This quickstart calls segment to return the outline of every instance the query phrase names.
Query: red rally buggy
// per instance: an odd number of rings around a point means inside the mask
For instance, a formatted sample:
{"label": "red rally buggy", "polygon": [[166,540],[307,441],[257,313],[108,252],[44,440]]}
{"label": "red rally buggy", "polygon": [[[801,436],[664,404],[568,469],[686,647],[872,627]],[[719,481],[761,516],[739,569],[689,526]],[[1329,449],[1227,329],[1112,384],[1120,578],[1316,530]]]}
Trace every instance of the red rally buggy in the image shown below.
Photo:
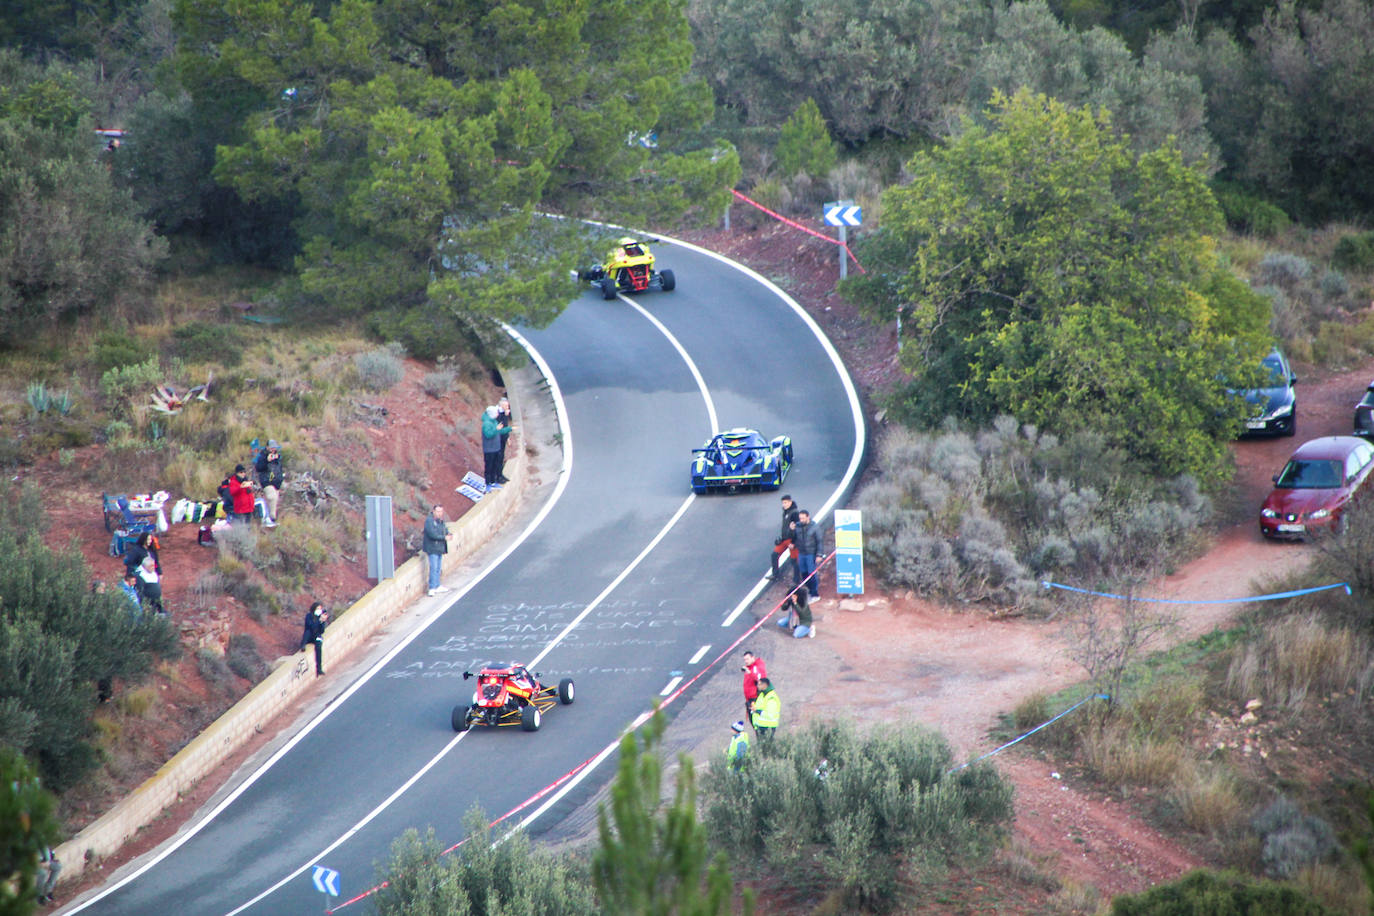
{"label": "red rally buggy", "polygon": [[[574,681],[569,678],[562,679],[556,687],[541,685],[538,674],[531,674],[524,665],[514,664],[489,663],[475,675],[478,680],[471,704],[455,706],[451,716],[453,729],[462,733],[474,725],[501,726],[518,725],[525,731],[536,731],[540,727],[543,713],[559,704],[568,705],[574,702]],[[463,675],[465,680],[475,676],[466,670]]]}

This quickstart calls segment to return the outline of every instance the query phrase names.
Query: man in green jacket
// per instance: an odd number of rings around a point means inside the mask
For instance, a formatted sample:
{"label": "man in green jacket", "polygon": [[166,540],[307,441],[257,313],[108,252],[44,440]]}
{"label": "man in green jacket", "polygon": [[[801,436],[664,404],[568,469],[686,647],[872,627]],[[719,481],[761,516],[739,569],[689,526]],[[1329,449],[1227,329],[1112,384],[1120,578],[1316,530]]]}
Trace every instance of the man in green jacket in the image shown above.
{"label": "man in green jacket", "polygon": [[738,772],[742,770],[749,751],[749,741],[744,721],[740,720],[732,724],[732,737],[726,753],[731,771]]}
{"label": "man in green jacket", "polygon": [[774,732],[780,723],[781,713],[781,700],[768,678],[764,677],[758,681],[759,694],[752,711],[752,723],[764,747],[771,742]]}

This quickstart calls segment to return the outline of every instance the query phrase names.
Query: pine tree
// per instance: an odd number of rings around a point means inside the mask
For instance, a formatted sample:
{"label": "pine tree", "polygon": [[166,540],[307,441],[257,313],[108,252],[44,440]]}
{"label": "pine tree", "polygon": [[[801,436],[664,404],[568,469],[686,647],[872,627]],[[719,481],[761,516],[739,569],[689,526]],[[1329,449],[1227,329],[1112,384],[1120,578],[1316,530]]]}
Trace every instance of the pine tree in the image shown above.
{"label": "pine tree", "polygon": [[[638,737],[631,733],[621,741],[619,770],[611,791],[610,812],[602,805],[598,817],[600,844],[592,863],[593,881],[604,913],[614,916],[711,916],[733,912],[734,884],[722,852],[710,864],[705,829],[697,819],[695,777],[690,759],[683,755],[672,804],[665,808],[661,794],[662,762],[658,750],[665,724],[662,713],[657,711]],[[752,893],[745,891],[743,909],[745,916],[753,914]]]}

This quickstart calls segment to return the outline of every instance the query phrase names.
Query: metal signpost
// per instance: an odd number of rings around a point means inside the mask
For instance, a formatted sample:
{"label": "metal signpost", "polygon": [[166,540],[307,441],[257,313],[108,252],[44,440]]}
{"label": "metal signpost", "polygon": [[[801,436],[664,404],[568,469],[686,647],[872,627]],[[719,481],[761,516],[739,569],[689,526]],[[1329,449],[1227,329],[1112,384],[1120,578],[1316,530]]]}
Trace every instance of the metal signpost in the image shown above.
{"label": "metal signpost", "polygon": [[824,203],[823,218],[827,225],[838,227],[838,239],[840,243],[840,280],[847,278],[847,228],[851,226],[856,227],[862,225],[862,209],[851,200]]}
{"label": "metal signpost", "polygon": [[328,897],[333,896],[337,897],[340,893],[339,886],[340,872],[316,864],[313,868],[312,880],[315,888],[325,895],[325,912],[329,912]]}
{"label": "metal signpost", "polygon": [[379,581],[394,576],[395,568],[392,502],[391,496],[367,495],[365,499],[366,541],[368,561],[368,577]]}
{"label": "metal signpost", "polygon": [[835,528],[837,591],[842,594],[860,594],[864,593],[863,570],[863,544],[861,511],[837,509],[834,516]]}

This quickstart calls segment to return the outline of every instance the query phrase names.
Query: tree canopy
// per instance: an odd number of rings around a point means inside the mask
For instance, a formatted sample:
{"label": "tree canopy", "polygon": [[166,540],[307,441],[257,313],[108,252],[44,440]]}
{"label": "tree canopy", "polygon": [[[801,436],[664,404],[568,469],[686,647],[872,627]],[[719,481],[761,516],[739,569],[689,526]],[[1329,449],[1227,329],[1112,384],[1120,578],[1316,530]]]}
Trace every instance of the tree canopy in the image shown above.
{"label": "tree canopy", "polygon": [[97,702],[96,682],[106,678],[136,679],[148,673],[155,659],[175,653],[178,638],[168,621],[130,612],[128,599],[116,589],[100,595],[90,590],[90,573],[77,550],[56,553],[41,541],[41,507],[34,489],[17,490],[7,484],[0,488],[0,745],[8,745],[33,761],[47,786],[58,792],[75,783],[97,762],[97,751],[91,739],[91,715]]}
{"label": "tree canopy", "polygon": [[58,64],[41,67],[23,60],[15,51],[0,49],[0,341],[11,345],[27,330],[103,309],[115,308],[144,292],[167,247],[140,219],[131,196],[114,185],[108,161],[102,163],[86,102],[91,80],[71,67]]}
{"label": "tree canopy", "polygon": [[846,291],[862,300],[871,316],[888,321],[899,308],[904,320],[901,361],[914,380],[906,410],[929,423],[950,415],[985,424],[1002,412],[1051,431],[1097,430],[1165,473],[1217,474],[1224,457],[1223,442],[1234,433],[1234,411],[1219,379],[1241,379],[1257,361],[1267,325],[1267,306],[1219,262],[1211,236],[1221,228],[1218,208],[1202,177],[1170,146],[1136,155],[1113,131],[1109,114],[1074,108],[1024,90],[1011,97],[995,96],[986,127],[973,124],[942,148],[914,156],[908,167],[914,180],[884,193],[884,228],[859,248],[871,275],[850,280]]}
{"label": "tree canopy", "polygon": [[570,227],[535,217],[540,208],[590,212],[625,223],[719,216],[740,170],[733,150],[705,143],[697,129],[711,116],[710,93],[690,72],[691,52],[682,0],[540,0],[531,4],[346,0],[323,8],[272,0],[246,5],[217,0],[179,0],[173,19],[184,36],[175,67],[193,101],[241,111],[238,129],[216,151],[215,178],[251,202],[292,212],[302,251],[297,261],[304,293],[340,311],[413,310],[479,324],[488,319],[549,321],[576,291],[568,272],[584,251],[569,240]]}

